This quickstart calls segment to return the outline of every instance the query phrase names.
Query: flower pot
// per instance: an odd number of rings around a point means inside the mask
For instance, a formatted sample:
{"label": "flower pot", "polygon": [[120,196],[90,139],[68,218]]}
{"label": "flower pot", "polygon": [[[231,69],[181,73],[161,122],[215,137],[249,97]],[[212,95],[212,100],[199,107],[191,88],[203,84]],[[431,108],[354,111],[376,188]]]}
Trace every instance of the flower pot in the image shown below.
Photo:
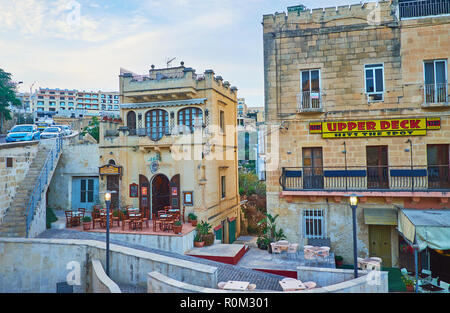
{"label": "flower pot", "polygon": [[205,235],[203,235],[203,239],[205,243],[205,246],[210,246],[214,244],[214,241],[215,237],[214,233],[209,233]]}
{"label": "flower pot", "polygon": [[194,241],[194,247],[203,247],[205,243],[204,241],[198,242],[199,241]]}
{"label": "flower pot", "polygon": [[175,234],[178,234],[182,232],[182,225],[176,226],[178,225],[173,225],[173,230]]}
{"label": "flower pot", "polygon": [[91,222],[83,222],[83,230],[90,230],[91,226]]}
{"label": "flower pot", "polygon": [[406,285],[406,288],[407,292],[414,292],[414,286],[412,285]]}
{"label": "flower pot", "polygon": [[268,248],[269,247],[265,244],[263,243],[259,243],[257,244],[259,249],[263,250],[267,250]]}
{"label": "flower pot", "polygon": [[341,267],[343,265],[343,261],[341,260],[337,261],[339,260],[335,260],[336,267]]}
{"label": "flower pot", "polygon": [[188,219],[188,222],[190,222],[192,226],[196,226],[197,224],[197,220],[192,220]]}

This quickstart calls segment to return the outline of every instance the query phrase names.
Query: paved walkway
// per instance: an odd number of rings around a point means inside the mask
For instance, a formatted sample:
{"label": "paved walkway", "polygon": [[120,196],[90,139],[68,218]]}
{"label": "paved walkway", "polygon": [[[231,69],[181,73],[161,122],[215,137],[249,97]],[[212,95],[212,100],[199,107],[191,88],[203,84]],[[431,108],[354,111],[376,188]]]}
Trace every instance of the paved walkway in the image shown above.
{"label": "paved walkway", "polygon": [[[282,291],[279,281],[285,277],[283,277],[278,275],[270,274],[245,268],[238,265],[231,265],[195,257],[168,251],[159,250],[132,243],[116,240],[110,240],[110,243],[167,256],[217,267],[218,271],[218,282],[231,280],[246,281],[256,284],[258,290],[271,290]],[[85,240],[96,240],[104,242],[106,238],[104,234],[91,233],[64,229],[48,229],[37,237],[40,238],[78,239]],[[122,288],[124,292],[147,292],[144,288],[118,284]]]}

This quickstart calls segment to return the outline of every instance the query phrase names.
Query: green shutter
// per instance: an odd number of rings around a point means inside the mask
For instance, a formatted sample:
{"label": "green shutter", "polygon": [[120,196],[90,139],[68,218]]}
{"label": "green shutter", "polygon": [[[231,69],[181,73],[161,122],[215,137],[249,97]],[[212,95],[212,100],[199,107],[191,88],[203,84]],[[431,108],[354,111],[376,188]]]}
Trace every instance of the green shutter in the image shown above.
{"label": "green shutter", "polygon": [[231,221],[229,221],[229,244],[233,243],[236,239],[235,237],[236,227],[236,220],[234,219]]}

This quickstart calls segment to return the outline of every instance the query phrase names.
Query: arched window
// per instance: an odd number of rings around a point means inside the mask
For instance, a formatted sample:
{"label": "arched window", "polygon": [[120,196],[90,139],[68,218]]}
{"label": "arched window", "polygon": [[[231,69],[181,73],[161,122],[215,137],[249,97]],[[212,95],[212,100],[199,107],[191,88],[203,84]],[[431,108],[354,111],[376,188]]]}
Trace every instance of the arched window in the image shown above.
{"label": "arched window", "polygon": [[180,110],[178,113],[178,125],[181,126],[187,126],[192,132],[194,126],[201,126],[203,122],[203,113],[201,109],[194,107],[191,107]]}
{"label": "arched window", "polygon": [[132,135],[136,135],[136,113],[133,111],[129,111],[127,114],[127,126],[129,130],[129,134]]}
{"label": "arched window", "polygon": [[159,109],[155,109],[147,112],[145,116],[146,134],[153,140],[158,140],[162,138],[164,134],[168,134],[169,132],[168,114],[167,111]]}
{"label": "arched window", "polygon": [[112,159],[111,158],[108,162],[108,164],[112,165],[116,165],[115,161]]}

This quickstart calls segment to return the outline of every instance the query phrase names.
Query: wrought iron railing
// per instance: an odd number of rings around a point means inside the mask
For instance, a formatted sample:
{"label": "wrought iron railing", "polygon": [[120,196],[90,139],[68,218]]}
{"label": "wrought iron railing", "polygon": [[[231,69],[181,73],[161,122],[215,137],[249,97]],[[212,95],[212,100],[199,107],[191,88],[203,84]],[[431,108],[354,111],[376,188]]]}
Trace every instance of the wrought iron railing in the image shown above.
{"label": "wrought iron railing", "polygon": [[42,199],[42,194],[50,179],[51,179],[50,175],[55,167],[63,146],[63,137],[59,137],[54,139],[47,139],[50,140],[55,141],[53,145],[48,154],[41,171],[38,176],[31,194],[30,199],[27,205],[26,212],[26,236],[28,237],[31,224],[33,220],[36,208],[39,203]]}
{"label": "wrought iron railing", "polygon": [[448,103],[449,98],[448,96],[449,92],[448,83],[437,83],[435,84],[425,84],[424,87],[424,101],[426,104],[437,103]]}
{"label": "wrought iron railing", "polygon": [[399,12],[400,18],[409,18],[420,17],[441,15],[446,14],[450,14],[450,2],[447,0],[427,0],[423,1],[409,0],[399,1]]}
{"label": "wrought iron railing", "polygon": [[148,127],[132,129],[128,129],[128,136],[147,136],[151,139],[155,141],[162,139],[163,136],[179,135],[186,134],[191,134],[198,130],[204,129],[204,124],[191,126],[183,125],[175,125],[171,127],[169,126]]}
{"label": "wrought iron railing", "polygon": [[380,191],[384,190],[389,191],[429,191],[450,190],[450,177],[449,173],[450,165],[430,165],[426,166],[361,166],[335,167],[286,167],[282,168],[282,174],[278,180],[284,191],[328,190],[329,191],[362,191],[367,190]]}
{"label": "wrought iron railing", "polygon": [[305,111],[320,111],[322,108],[322,95],[320,91],[304,91],[298,94],[297,95],[297,99],[298,109],[300,112]]}

